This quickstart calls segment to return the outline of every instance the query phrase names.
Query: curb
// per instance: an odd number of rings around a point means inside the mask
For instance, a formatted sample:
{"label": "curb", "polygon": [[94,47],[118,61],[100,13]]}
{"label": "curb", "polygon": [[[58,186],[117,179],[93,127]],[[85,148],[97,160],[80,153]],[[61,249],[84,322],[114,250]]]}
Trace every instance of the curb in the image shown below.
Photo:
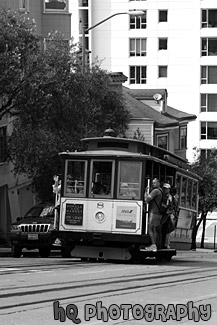
{"label": "curb", "polygon": [[11,255],[11,248],[0,248],[0,257],[10,257]]}
{"label": "curb", "polygon": [[[0,257],[12,257],[11,252],[11,248],[9,247],[0,247]],[[34,257],[39,256],[39,253],[37,249],[35,250],[25,250],[25,248],[22,254],[23,256],[30,257]],[[52,250],[50,256],[52,257],[56,256],[55,257],[61,256],[60,251],[56,250]]]}
{"label": "curb", "polygon": [[[205,253],[203,254],[210,253],[217,253],[217,250],[209,249],[201,249],[199,248],[195,250],[188,250],[190,251],[182,250],[177,250],[177,254],[179,252],[199,253]],[[9,247],[0,247],[0,257],[11,257],[11,248]],[[36,250],[31,250],[29,251],[27,250],[23,252],[23,255],[29,256],[34,257],[32,256],[38,255],[38,251]],[[53,251],[51,251],[51,256],[57,256],[61,253],[55,250]]]}

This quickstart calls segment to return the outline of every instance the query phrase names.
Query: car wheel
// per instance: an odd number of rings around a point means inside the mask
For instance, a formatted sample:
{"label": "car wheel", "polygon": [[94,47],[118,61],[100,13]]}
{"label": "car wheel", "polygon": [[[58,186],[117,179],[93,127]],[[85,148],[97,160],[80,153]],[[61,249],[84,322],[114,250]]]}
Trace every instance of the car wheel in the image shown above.
{"label": "car wheel", "polygon": [[50,255],[51,249],[49,248],[40,248],[39,251],[40,257],[44,258],[48,258]]}
{"label": "car wheel", "polygon": [[13,244],[11,250],[12,257],[17,257],[17,258],[21,257],[22,253],[22,247],[20,247],[18,246]]}

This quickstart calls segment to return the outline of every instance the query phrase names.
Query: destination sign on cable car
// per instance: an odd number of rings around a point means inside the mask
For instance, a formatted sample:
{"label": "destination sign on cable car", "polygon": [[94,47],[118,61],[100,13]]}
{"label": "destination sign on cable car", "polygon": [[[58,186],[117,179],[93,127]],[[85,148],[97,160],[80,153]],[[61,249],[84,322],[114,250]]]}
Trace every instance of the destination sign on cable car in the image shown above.
{"label": "destination sign on cable car", "polygon": [[82,225],[83,223],[83,204],[66,204],[65,220],[65,224],[70,225]]}

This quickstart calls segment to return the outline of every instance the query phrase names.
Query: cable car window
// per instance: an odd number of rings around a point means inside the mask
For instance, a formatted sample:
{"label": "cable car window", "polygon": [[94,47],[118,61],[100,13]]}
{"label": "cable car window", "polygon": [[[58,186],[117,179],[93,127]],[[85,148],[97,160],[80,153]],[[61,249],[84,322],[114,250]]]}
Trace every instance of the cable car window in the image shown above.
{"label": "cable car window", "polygon": [[140,198],[141,186],[141,174],[142,164],[139,162],[120,162],[119,165],[118,189],[117,194],[118,192],[118,198],[131,198],[138,199]]}
{"label": "cable car window", "polygon": [[188,179],[187,192],[187,208],[191,208],[192,192],[193,181],[192,179]]}
{"label": "cable car window", "polygon": [[182,181],[181,192],[181,206],[185,207],[186,205],[186,195],[187,183],[187,179],[186,177],[182,177]]}
{"label": "cable car window", "polygon": [[193,184],[193,188],[192,203],[192,209],[196,210],[197,206],[197,197],[198,185],[196,181],[194,181]]}
{"label": "cable car window", "polygon": [[90,196],[103,196],[107,197],[108,196],[110,197],[112,194],[112,184],[113,166],[113,162],[111,161],[104,161],[94,160],[96,161],[92,161],[91,170],[91,179]]}
{"label": "cable car window", "polygon": [[176,196],[177,196],[179,201],[180,201],[180,197],[181,187],[181,176],[182,175],[178,174],[176,176],[176,181],[175,185],[177,193]]}
{"label": "cable car window", "polygon": [[86,162],[84,161],[76,161],[69,160],[65,162],[67,163],[66,164],[65,181],[64,196],[76,196],[83,197],[85,196],[86,180]]}

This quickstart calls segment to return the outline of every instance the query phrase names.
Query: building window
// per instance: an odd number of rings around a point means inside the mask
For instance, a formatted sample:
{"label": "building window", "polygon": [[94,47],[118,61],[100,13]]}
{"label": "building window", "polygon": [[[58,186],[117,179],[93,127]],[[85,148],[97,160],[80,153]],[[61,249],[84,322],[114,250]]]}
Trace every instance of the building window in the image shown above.
{"label": "building window", "polygon": [[[82,32],[83,26],[86,30],[89,26],[89,20],[88,13],[88,9],[82,9],[80,10],[79,11],[79,33],[82,34]],[[90,32],[86,31],[85,30],[85,34],[87,34]]]}
{"label": "building window", "polygon": [[24,11],[27,12],[25,11],[29,12],[29,0],[19,0],[19,11]]}
{"label": "building window", "polygon": [[212,140],[212,139],[216,140],[217,138],[217,122],[201,122],[201,140],[205,139],[206,140]]}
{"label": "building window", "polygon": [[146,40],[144,37],[143,39],[139,38],[134,38],[136,39],[130,39],[130,56],[146,56]]}
{"label": "building window", "polygon": [[130,66],[130,84],[146,84],[146,66]]}
{"label": "building window", "polygon": [[79,7],[88,7],[88,0],[79,0],[78,3]]}
{"label": "building window", "polygon": [[205,122],[201,122],[201,141],[203,139],[207,139],[207,123]]}
{"label": "building window", "polygon": [[166,10],[159,10],[159,22],[167,22],[168,20],[168,11]]}
{"label": "building window", "polygon": [[212,151],[212,149],[201,149],[200,152],[201,159],[209,159],[211,155]]}
{"label": "building window", "polygon": [[146,11],[144,11],[144,15],[140,16],[138,16],[130,15],[130,29],[145,29],[147,27],[146,16]]}
{"label": "building window", "polygon": [[204,56],[216,56],[217,54],[217,38],[202,38],[201,47],[201,55]]}
{"label": "building window", "polygon": [[7,128],[5,125],[4,127],[0,127],[0,163],[3,162],[5,162],[7,157],[7,133],[6,135]]}
{"label": "building window", "polygon": [[159,73],[158,77],[161,78],[166,78],[167,76],[167,66],[160,66],[158,67],[159,69],[158,73],[159,71]]}
{"label": "building window", "polygon": [[168,134],[159,134],[161,135],[157,135],[156,138],[157,145],[158,147],[163,149],[168,150]]}
{"label": "building window", "polygon": [[167,50],[167,38],[159,38],[159,50]]}
{"label": "building window", "polygon": [[184,127],[180,127],[180,149],[186,149],[187,147],[187,126],[182,126]]}
{"label": "building window", "polygon": [[53,11],[58,11],[63,12],[64,10],[64,12],[68,11],[68,0],[44,0],[44,8],[46,12]]}
{"label": "building window", "polygon": [[203,9],[202,12],[202,16],[201,27],[204,28],[210,28],[217,27],[217,10],[215,9]]}
{"label": "building window", "polygon": [[217,94],[201,94],[201,112],[217,112]]}
{"label": "building window", "polygon": [[217,66],[201,66],[201,84],[217,84]]}

